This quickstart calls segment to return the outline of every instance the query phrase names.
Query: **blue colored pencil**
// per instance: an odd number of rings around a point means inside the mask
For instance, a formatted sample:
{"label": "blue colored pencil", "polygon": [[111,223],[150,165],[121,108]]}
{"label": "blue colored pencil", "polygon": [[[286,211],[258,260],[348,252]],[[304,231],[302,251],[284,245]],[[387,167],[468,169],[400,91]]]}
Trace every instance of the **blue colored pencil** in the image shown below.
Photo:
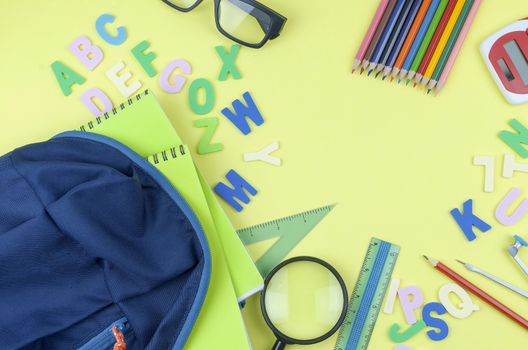
{"label": "blue colored pencil", "polygon": [[410,29],[415,19],[423,0],[414,0],[413,4],[403,26],[403,28],[400,32],[395,45],[385,65],[383,76],[383,81],[392,69],[399,54],[406,39]]}
{"label": "blue colored pencil", "polygon": [[397,23],[399,17],[406,1],[402,0],[398,0],[392,12],[390,17],[377,45],[373,55],[370,61],[369,70],[368,75],[370,75],[380,60],[384,50],[388,42],[390,35]]}
{"label": "blue colored pencil", "polygon": [[396,22],[395,26],[390,34],[388,42],[383,51],[381,58],[378,63],[374,71],[376,78],[385,66],[389,58],[390,54],[393,50],[395,46],[398,37],[403,27],[405,20],[409,13],[412,4],[414,0],[405,0],[403,8]]}
{"label": "blue colored pencil", "polygon": [[412,64],[422,42],[430,25],[436,11],[440,3],[440,0],[432,0],[432,2],[423,21],[417,34],[414,42],[404,63],[400,72],[399,81],[403,80],[407,74]]}
{"label": "blue colored pencil", "polygon": [[383,52],[382,58],[378,63],[375,69],[376,77],[378,76],[385,66],[388,60],[390,55],[394,48],[399,35],[404,25],[406,19],[410,11],[412,4],[415,0],[406,0],[404,7],[397,21],[397,23],[390,36],[388,43]]}

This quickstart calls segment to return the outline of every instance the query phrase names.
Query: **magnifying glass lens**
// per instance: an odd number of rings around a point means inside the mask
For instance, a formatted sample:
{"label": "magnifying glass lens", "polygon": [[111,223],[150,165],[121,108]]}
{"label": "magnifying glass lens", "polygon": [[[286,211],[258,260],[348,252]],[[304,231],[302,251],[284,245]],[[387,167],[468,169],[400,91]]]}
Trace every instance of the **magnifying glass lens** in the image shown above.
{"label": "magnifying glass lens", "polygon": [[286,265],[277,271],[269,281],[266,289],[264,306],[269,320],[276,329],[288,337],[299,340],[309,340],[318,338],[328,333],[338,322],[343,312],[344,298],[342,287],[334,274],[326,267],[316,262],[300,260]]}

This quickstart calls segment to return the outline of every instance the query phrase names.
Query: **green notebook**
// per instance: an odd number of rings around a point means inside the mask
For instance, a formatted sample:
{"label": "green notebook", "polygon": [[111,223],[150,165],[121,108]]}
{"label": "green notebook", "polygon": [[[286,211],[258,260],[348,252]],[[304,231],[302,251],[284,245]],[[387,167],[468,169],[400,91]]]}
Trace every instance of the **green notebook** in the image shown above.
{"label": "green notebook", "polygon": [[[115,108],[111,111],[80,127],[80,130],[93,132],[114,138],[129,147],[142,156],[146,157],[158,152],[169,149],[175,145],[184,144],[172,126],[155,97],[150,90],[146,90],[144,93],[134,96]],[[263,280],[247,251],[213,193],[197,169],[196,171],[200,179],[202,190],[205,195],[223,247],[226,253],[226,259],[232,279],[233,284],[238,300],[241,301],[262,289]]]}
{"label": "green notebook", "polygon": [[207,237],[212,259],[212,270],[208,294],[206,296],[203,308],[190,335],[186,348],[191,349],[249,349],[248,339],[233,288],[225,281],[230,281],[229,271],[225,262],[224,252],[217,233],[215,224],[202,191],[200,182],[187,146],[179,145],[167,150],[148,157],[148,161],[156,167],[168,179],[190,206],[197,215]]}
{"label": "green notebook", "polygon": [[144,157],[155,163],[154,159],[158,160],[156,166],[173,184],[193,208],[205,230],[210,246],[213,261],[211,283],[202,311],[192,332],[187,345],[189,349],[205,349],[214,348],[245,349],[250,347],[237,302],[262,288],[262,280],[259,273],[233,228],[215,198],[212,191],[198,172],[187,148],[176,133],[151,91],[147,91],[128,100],[111,111],[82,126],[81,130],[101,134],[115,139],[128,146]]}

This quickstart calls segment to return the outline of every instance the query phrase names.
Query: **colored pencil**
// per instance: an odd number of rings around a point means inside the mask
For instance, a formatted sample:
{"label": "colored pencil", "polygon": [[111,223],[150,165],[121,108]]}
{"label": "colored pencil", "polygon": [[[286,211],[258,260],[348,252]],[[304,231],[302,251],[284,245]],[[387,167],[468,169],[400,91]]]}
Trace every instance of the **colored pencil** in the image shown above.
{"label": "colored pencil", "polygon": [[431,78],[437,65],[442,55],[445,51],[446,45],[454,30],[458,20],[461,16],[462,11],[466,9],[468,12],[471,5],[472,1],[468,0],[458,0],[456,5],[443,33],[438,44],[424,73],[421,81],[422,87],[425,87]]}
{"label": "colored pencil", "polygon": [[482,300],[487,303],[506,316],[528,330],[528,321],[521,316],[481,289],[442,263],[434,259],[423,256],[427,261],[433,265],[435,269],[436,269],[455,282]]}
{"label": "colored pencil", "polygon": [[450,0],[448,5],[436,29],[432,39],[429,46],[419,67],[416,73],[415,82],[415,86],[419,83],[426,69],[432,58],[433,54],[436,49],[449,21],[450,18],[458,1],[459,0]]}
{"label": "colored pencil", "polygon": [[436,96],[442,90],[453,67],[457,57],[473,23],[482,0],[475,0],[475,1],[466,21],[456,42],[452,52],[441,74],[436,87],[435,94]]}
{"label": "colored pencil", "polygon": [[468,0],[466,3],[462,12],[458,19],[454,29],[450,37],[435,69],[430,80],[428,88],[428,93],[434,88],[438,79],[442,73],[446,65],[447,61],[451,54],[453,50],[455,43],[460,35],[462,29],[468,18],[468,16],[474,4],[474,0]]}
{"label": "colored pencil", "polygon": [[395,27],[390,35],[388,44],[385,48],[381,60],[375,68],[376,78],[387,64],[390,56],[393,50],[395,49],[398,38],[404,26],[406,19],[410,12],[412,6],[415,0],[405,0],[404,6],[399,16]]}
{"label": "colored pencil", "polygon": [[366,70],[369,65],[376,47],[384,30],[397,1],[398,0],[389,0],[389,2],[382,17],[371,41],[369,44],[366,52],[362,62],[361,75],[365,69]]}
{"label": "colored pencil", "polygon": [[417,53],[409,70],[407,78],[407,84],[412,80],[422,60],[434,34],[438,25],[447,6],[450,0],[440,0],[440,4],[438,6],[433,18],[421,43]]}
{"label": "colored pencil", "polygon": [[423,21],[418,32],[409,52],[406,58],[402,67],[398,81],[399,82],[405,78],[414,60],[427,32],[433,18],[437,10],[441,0],[432,0],[431,4]]}
{"label": "colored pencil", "polygon": [[365,36],[356,54],[353,66],[352,73],[354,73],[361,63],[364,57],[370,43],[380,22],[390,0],[381,0]]}
{"label": "colored pencil", "polygon": [[407,36],[394,65],[392,72],[392,79],[396,78],[401,69],[414,41],[422,23],[431,4],[431,0],[423,0],[410,29]]}
{"label": "colored pencil", "polygon": [[368,75],[370,75],[380,61],[383,53],[389,40],[391,34],[397,23],[399,17],[404,6],[405,2],[404,0],[397,0],[397,2],[384,29],[382,34],[371,59],[368,70]]}
{"label": "colored pencil", "polygon": [[421,4],[422,4],[422,0],[414,0],[407,16],[403,25],[403,27],[399,34],[394,47],[388,59],[383,72],[383,80],[385,79],[392,69],[405,41],[408,36],[409,31],[413,23]]}

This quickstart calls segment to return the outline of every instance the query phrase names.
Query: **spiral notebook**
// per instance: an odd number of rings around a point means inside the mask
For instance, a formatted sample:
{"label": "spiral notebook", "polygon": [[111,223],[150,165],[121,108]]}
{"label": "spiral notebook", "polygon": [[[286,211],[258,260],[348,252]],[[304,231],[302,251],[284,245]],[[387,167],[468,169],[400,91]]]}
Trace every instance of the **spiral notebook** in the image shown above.
{"label": "spiral notebook", "polygon": [[169,180],[193,208],[203,226],[210,245],[212,258],[212,272],[210,288],[207,294],[203,308],[192,331],[186,348],[191,349],[246,349],[250,347],[238,304],[240,300],[262,289],[262,279],[250,257],[210,189],[197,170],[187,147],[183,143],[173,128],[151,91],[147,90],[81,127],[80,130],[101,134],[115,139],[128,146],[155,165]]}
{"label": "spiral notebook", "polygon": [[240,310],[236,301],[233,288],[226,282],[230,280],[229,272],[226,265],[221,263],[224,258],[224,253],[216,231],[216,226],[208,208],[208,204],[202,191],[200,182],[187,146],[179,145],[150,156],[146,159],[152,164],[170,181],[195,212],[206,233],[212,258],[212,271],[209,288],[212,292],[207,295],[200,315],[188,341],[187,349],[249,349],[248,341]]}
{"label": "spiral notebook", "polygon": [[[122,103],[111,111],[100,116],[80,127],[81,131],[95,132],[115,139],[126,145],[145,158],[160,151],[168,150],[175,145],[184,144],[172,126],[151,90],[146,90]],[[261,290],[263,285],[262,278],[252,260],[225,213],[216,199],[213,192],[204,180],[198,169],[195,169],[197,173],[219,236],[226,255],[226,259],[234,288],[239,302]]]}

